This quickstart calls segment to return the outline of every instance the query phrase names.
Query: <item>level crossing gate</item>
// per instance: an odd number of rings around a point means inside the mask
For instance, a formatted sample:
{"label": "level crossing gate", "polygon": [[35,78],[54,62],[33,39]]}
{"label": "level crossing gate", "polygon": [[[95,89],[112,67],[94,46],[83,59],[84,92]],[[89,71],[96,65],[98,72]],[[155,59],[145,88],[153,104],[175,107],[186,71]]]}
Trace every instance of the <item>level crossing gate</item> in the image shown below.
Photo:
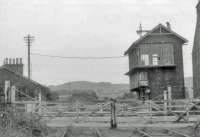
{"label": "level crossing gate", "polygon": [[[53,119],[59,117],[66,117],[71,119],[67,119],[73,123],[83,122],[110,123],[114,128],[119,124],[129,122],[142,121],[145,117],[144,123],[147,122],[159,121],[159,117],[165,117],[160,121],[165,122],[178,122],[182,121],[184,122],[195,121],[192,116],[200,116],[200,99],[182,100],[171,100],[166,97],[162,100],[152,101],[153,100],[144,101],[146,102],[138,101],[136,102],[132,100],[123,100],[109,99],[111,100],[93,102],[93,104],[84,104],[81,102],[70,103],[62,102],[48,102],[42,101],[42,94],[39,92],[37,98],[34,98],[28,95],[17,89],[14,85],[10,86],[9,82],[5,82],[5,102],[9,102],[13,104],[14,107],[20,111],[23,111],[29,113],[33,113],[41,116],[41,117]],[[15,98],[16,92],[19,92],[25,96],[30,100],[28,101],[16,101]]]}

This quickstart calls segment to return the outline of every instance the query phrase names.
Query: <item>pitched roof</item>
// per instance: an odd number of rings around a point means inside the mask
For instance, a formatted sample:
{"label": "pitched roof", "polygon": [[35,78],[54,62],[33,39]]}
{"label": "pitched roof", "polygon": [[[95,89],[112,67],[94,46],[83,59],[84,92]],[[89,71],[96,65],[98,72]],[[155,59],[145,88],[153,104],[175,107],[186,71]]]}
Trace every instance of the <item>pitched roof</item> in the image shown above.
{"label": "pitched roof", "polygon": [[196,6],[197,9],[200,4],[200,0],[198,0],[198,2]]}
{"label": "pitched roof", "polygon": [[13,71],[12,71],[9,69],[3,66],[1,66],[0,69],[2,69],[8,72],[13,74],[14,75],[23,79],[37,86],[43,87],[44,88],[48,88],[46,86],[42,85],[39,83],[33,80],[29,79],[28,78]]}
{"label": "pitched roof", "polygon": [[189,41],[183,37],[170,29],[162,24],[159,24],[151,30],[149,31],[144,35],[135,41],[124,54],[126,54],[124,55],[128,54],[129,51],[135,47],[135,45],[139,44],[139,43],[145,39],[145,38],[149,36],[158,29],[160,28],[164,29],[170,33],[183,41],[183,43],[187,43]]}

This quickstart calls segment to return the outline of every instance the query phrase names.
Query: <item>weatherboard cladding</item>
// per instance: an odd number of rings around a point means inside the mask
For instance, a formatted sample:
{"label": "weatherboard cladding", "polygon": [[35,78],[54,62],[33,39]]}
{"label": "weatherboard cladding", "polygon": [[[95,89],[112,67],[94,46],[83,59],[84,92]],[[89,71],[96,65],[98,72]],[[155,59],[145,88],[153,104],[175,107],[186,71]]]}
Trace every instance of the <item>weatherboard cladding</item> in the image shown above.
{"label": "weatherboard cladding", "polygon": [[[183,64],[182,45],[188,41],[176,33],[172,31],[170,31],[171,32],[173,32],[173,34],[165,35],[164,33],[168,34],[169,30],[164,30],[167,28],[166,27],[162,25],[157,25],[161,27],[162,28],[156,27],[154,28],[154,33],[155,31],[156,35],[150,35],[150,33],[144,37],[139,39],[139,42],[138,40],[125,52],[128,54],[129,58],[129,70],[128,74],[130,78],[130,84],[131,90],[135,90],[136,89],[138,85],[137,81],[140,80],[139,73],[147,72],[147,78],[149,82],[149,87],[151,91],[151,98],[161,95],[159,94],[163,94],[163,90],[167,90],[167,86],[172,86],[172,97],[176,99],[178,99],[185,98],[184,91],[184,83]],[[149,65],[145,66],[142,64],[141,59],[141,55],[143,54],[148,54],[149,56]],[[157,55],[158,54],[159,59],[158,63],[160,64],[153,66],[152,60],[152,55],[156,53]],[[162,33],[159,35],[156,33],[160,32]],[[157,31],[155,28],[159,29]]]}

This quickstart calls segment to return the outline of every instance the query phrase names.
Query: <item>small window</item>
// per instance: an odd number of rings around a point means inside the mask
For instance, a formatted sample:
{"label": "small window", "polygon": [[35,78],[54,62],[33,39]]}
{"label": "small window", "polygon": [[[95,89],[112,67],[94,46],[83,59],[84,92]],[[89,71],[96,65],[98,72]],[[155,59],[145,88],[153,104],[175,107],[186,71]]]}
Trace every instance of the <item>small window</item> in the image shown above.
{"label": "small window", "polygon": [[142,53],[141,58],[142,65],[146,65],[144,66],[149,65],[149,55],[147,54],[143,54]]}
{"label": "small window", "polygon": [[152,61],[153,65],[158,65],[158,59],[159,61],[158,56],[157,54],[153,54],[152,57]]}
{"label": "small window", "polygon": [[147,72],[139,72],[139,80],[147,80]]}

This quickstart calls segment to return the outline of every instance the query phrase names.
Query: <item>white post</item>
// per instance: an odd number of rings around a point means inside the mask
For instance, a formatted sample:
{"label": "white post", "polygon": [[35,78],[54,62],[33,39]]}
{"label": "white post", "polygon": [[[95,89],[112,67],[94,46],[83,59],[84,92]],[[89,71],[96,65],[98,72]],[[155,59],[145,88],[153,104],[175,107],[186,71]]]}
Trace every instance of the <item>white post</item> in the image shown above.
{"label": "white post", "polygon": [[15,97],[16,93],[16,88],[17,87],[13,86],[11,88],[11,103],[15,103],[15,99],[16,95]]}
{"label": "white post", "polygon": [[126,110],[126,104],[124,102],[122,105],[122,112],[123,114]]}
{"label": "white post", "polygon": [[164,110],[167,111],[167,92],[168,91],[164,90]]}
{"label": "white post", "polygon": [[41,91],[39,91],[38,96],[38,100],[41,104],[42,100],[42,95]]}
{"label": "white post", "polygon": [[41,90],[39,90],[38,95],[39,107],[38,111],[40,115],[42,112],[42,108],[41,110],[42,102],[42,95]]}
{"label": "white post", "polygon": [[32,104],[31,103],[27,103],[25,104],[26,112],[31,113],[33,108]]}
{"label": "white post", "polygon": [[168,86],[167,90],[168,88],[168,103],[169,109],[171,112],[171,106],[172,94],[171,92],[172,90],[171,86]]}
{"label": "white post", "polygon": [[99,102],[98,107],[99,112],[103,112],[103,105],[104,104],[100,103]]}
{"label": "white post", "polygon": [[79,103],[80,102],[76,101],[76,111],[77,115],[76,120],[77,124],[79,121]]}
{"label": "white post", "polygon": [[9,91],[10,89],[10,81],[7,81],[6,79],[5,84],[4,92],[5,98],[5,103],[9,101],[10,97]]}

